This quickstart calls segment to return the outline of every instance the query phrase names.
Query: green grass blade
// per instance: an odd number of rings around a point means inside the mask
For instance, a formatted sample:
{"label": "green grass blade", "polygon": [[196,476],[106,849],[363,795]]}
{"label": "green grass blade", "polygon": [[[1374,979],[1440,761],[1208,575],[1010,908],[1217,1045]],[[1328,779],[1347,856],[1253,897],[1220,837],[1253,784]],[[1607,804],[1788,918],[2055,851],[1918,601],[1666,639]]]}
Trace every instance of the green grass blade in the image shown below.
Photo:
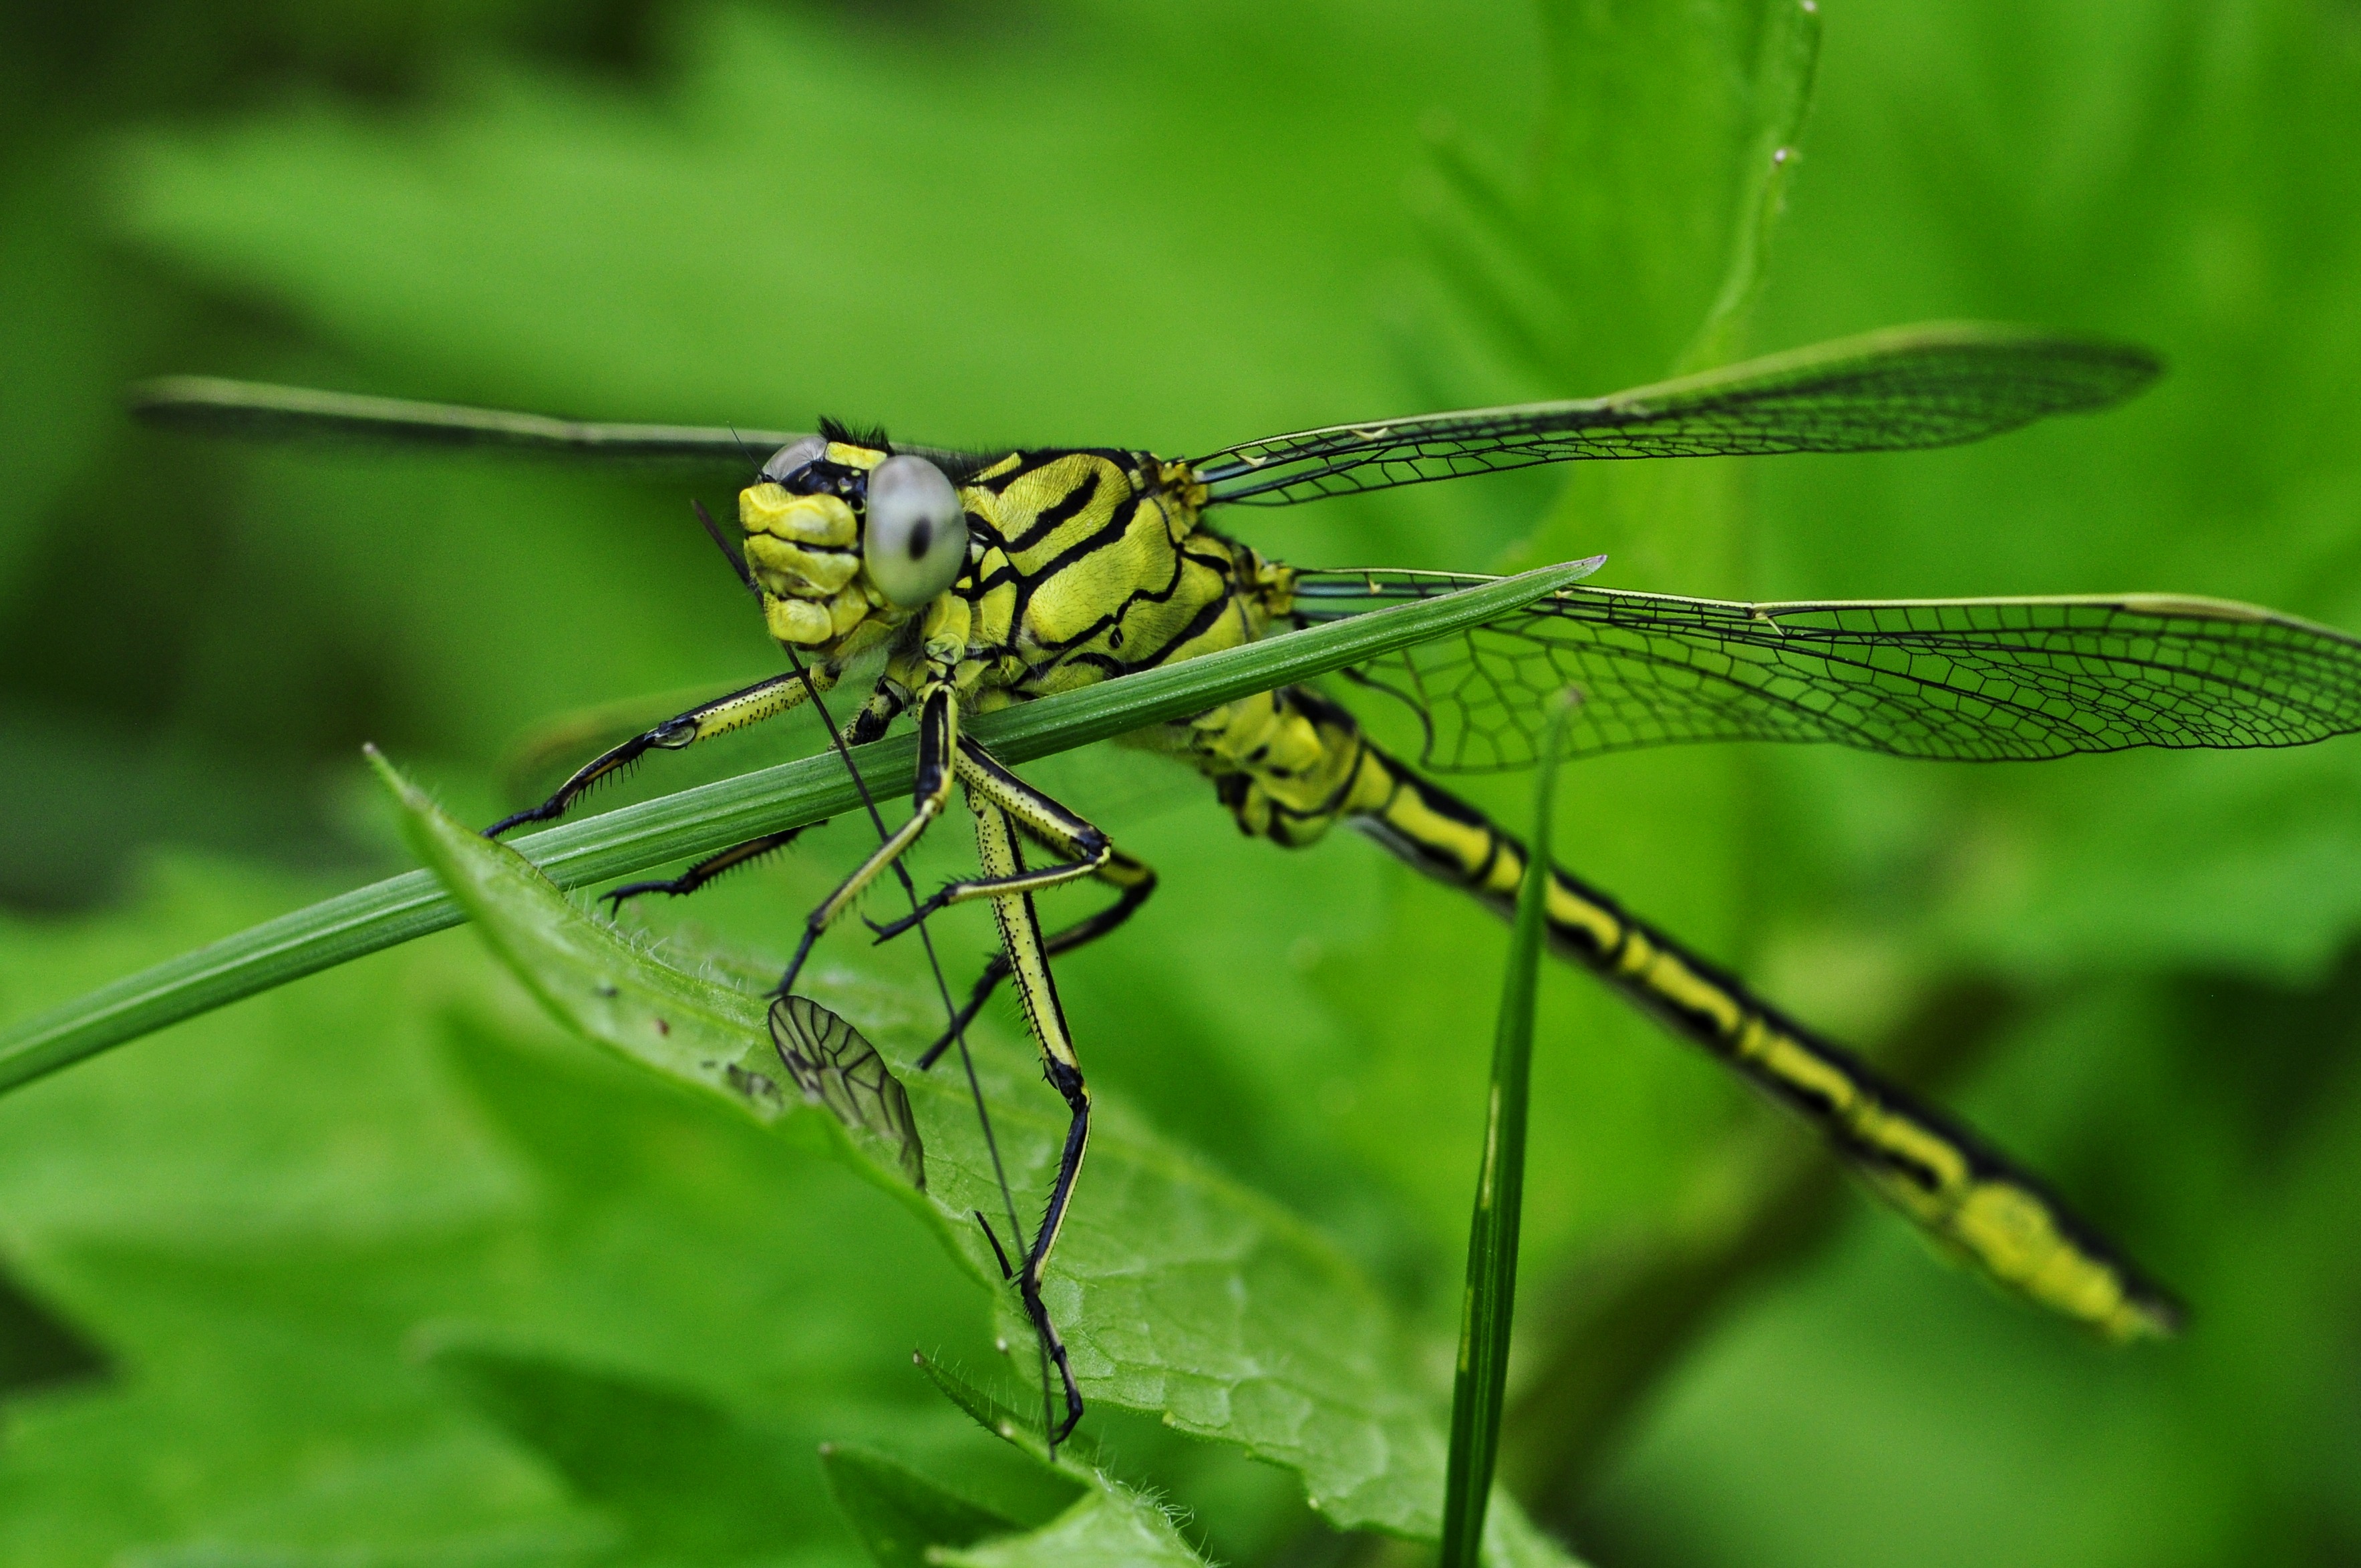
{"label": "green grass blade", "polygon": [[1528,1115],[1531,1049],[1551,865],[1552,813],[1556,762],[1562,748],[1567,699],[1554,718],[1539,765],[1532,851],[1519,894],[1498,1023],[1486,1134],[1471,1224],[1466,1285],[1450,1431],[1441,1557],[1442,1568],[1477,1568],[1500,1432],[1511,1328]]}
{"label": "green grass blade", "polygon": [[[0,1093],[159,1028],[275,986],[460,922],[460,909],[427,872],[417,871],[340,895],[155,966],[0,1032]],[[982,717],[972,729],[1006,762],[1020,762],[1112,737],[1279,685],[1302,680],[1504,615],[1589,575],[1593,562],[1535,570],[1466,592],[1301,631]],[[562,887],[586,884],[717,850],[764,832],[827,818],[858,804],[851,782],[836,758],[824,753],[552,828],[520,839],[516,845]],[[884,795],[905,790],[914,775],[915,740],[901,735],[862,749],[859,756],[871,788]]]}

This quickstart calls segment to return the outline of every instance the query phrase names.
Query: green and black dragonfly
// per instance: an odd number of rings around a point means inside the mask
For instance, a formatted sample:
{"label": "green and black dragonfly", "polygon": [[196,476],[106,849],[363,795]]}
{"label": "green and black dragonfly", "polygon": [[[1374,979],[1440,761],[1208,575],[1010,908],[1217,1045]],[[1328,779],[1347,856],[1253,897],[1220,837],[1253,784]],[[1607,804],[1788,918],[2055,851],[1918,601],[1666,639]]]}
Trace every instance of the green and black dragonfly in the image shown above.
{"label": "green and black dragonfly", "polygon": [[[780,1051],[807,1084],[823,1038],[873,1119],[897,1115],[860,1051],[793,988],[813,944],[949,806],[956,782],[973,816],[981,872],[918,902],[890,935],[955,902],[989,900],[1002,941],[928,1065],[1000,983],[1013,981],[1071,1124],[1044,1215],[1008,1268],[1064,1391],[1063,1432],[1083,1407],[1039,1288],[1085,1156],[1092,1105],[1050,961],[1119,927],[1154,891],[1155,875],[1080,814],[1016,777],[963,729],[970,716],[1488,579],[1408,571],[1303,569],[1270,559],[1211,525],[1210,514],[1563,461],[1916,449],[1978,440],[2048,416],[2101,409],[2143,388],[2158,367],[2137,348],[1998,326],[1946,324],[1893,330],[1609,396],[1341,425],[1265,438],[1183,461],[1121,446],[951,451],[823,425],[816,434],[600,423],[209,380],[151,383],[137,403],[154,421],[260,434],[324,433],[688,464],[741,481],[737,535],[713,531],[791,667],[665,720],[588,762],[546,800],[489,830],[554,818],[620,766],[817,702],[857,666],[873,668],[841,739],[854,748],[909,716],[920,744],[913,813],[807,917],[772,1014]],[[1127,738],[1194,766],[1246,832],[1298,848],[1347,823],[1422,872],[1507,911],[1525,872],[1527,847],[1427,775],[1534,762],[1549,700],[1570,688],[1581,700],[1570,729],[1576,753],[1707,740],[1815,741],[1941,761],[2036,760],[2135,747],[2284,747],[2361,729],[2361,641],[2242,603],[2165,595],[1746,604],[1574,585],[1496,622],[1407,649],[1352,674],[1414,708],[1425,738],[1414,761],[1382,751],[1334,696],[1299,685],[1265,691]],[[1553,867],[1547,917],[1552,946],[1817,1127],[1866,1184],[1995,1281],[2115,1337],[2171,1332],[2179,1313],[2168,1294],[1995,1149],[1572,872]],[[794,837],[783,829],[620,894],[687,892]],[[1035,895],[1084,879],[1111,891],[1100,910],[1060,929],[1044,927]]]}

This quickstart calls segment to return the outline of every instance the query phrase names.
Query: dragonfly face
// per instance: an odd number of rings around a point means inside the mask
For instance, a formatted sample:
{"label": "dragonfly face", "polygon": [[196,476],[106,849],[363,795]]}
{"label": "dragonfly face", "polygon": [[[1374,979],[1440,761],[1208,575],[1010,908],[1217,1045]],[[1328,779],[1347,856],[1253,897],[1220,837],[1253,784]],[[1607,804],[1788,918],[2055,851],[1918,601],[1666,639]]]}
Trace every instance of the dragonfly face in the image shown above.
{"label": "dragonfly face", "polygon": [[787,646],[838,656],[881,640],[950,587],[969,561],[966,508],[947,476],[928,459],[849,441],[810,436],[781,448],[764,464],[761,478],[740,494],[746,567],[762,599],[766,623],[776,641]]}
{"label": "dragonfly face", "polygon": [[894,450],[879,437],[851,438],[833,427],[779,447],[739,499],[745,568],[773,636],[792,652],[814,657],[821,680],[831,683],[863,651],[890,648],[875,712],[900,714],[930,682],[947,682],[961,707],[982,710],[1257,639],[1287,607],[1288,572],[1201,525],[1202,490],[1188,465],[1118,449],[1044,448],[980,455]]}

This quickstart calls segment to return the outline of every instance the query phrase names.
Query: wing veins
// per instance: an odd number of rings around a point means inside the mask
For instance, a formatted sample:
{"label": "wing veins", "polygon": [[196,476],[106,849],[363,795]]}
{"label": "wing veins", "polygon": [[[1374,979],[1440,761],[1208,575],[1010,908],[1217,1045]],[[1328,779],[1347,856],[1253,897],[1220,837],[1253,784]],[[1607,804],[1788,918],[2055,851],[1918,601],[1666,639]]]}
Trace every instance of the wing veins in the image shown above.
{"label": "wing veins", "polygon": [[[1391,655],[1355,674],[1414,708],[1425,735],[1424,762],[1442,771],[1493,771],[1529,764],[1541,698],[1569,682],[1592,688],[1577,753],[1730,740],[1834,742],[1893,756],[1970,761],[2037,760],[2147,746],[2214,748],[2286,745],[2361,729],[2361,641],[2326,628],[2232,603],[2128,596],[2027,599],[1866,601],[1752,605],[1584,587],[1566,590],[1505,620]],[[1349,603],[1429,597],[1447,586],[1442,578],[1358,573],[1307,573],[1304,620],[1334,619]]]}
{"label": "wing veins", "polygon": [[1600,398],[1511,406],[1315,429],[1240,444],[1191,463],[1212,502],[1274,505],[1566,460],[1905,449],[1974,441],[2048,415],[2098,408],[2138,390],[2159,368],[2152,356],[2122,345],[1973,323],[1938,323],[1870,334]]}

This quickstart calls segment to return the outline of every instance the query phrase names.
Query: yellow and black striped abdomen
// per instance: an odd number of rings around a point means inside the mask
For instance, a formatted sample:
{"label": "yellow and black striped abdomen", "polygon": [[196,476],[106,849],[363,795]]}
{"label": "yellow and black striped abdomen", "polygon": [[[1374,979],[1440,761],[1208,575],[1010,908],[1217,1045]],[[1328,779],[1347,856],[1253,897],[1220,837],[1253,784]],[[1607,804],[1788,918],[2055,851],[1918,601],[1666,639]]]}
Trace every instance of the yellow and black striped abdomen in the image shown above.
{"label": "yellow and black striped abdomen", "polygon": [[[1871,1187],[1918,1223],[1938,1245],[2007,1288],[2120,1339],[2175,1332],[2180,1309],[2043,1187],[1954,1121],[1883,1080],[1856,1058],[1768,1006],[1739,981],[1563,870],[1553,866],[1547,914],[1553,950],[1597,972],[1624,995],[1815,1125]],[[1262,734],[1317,738],[1317,761],[1269,780],[1246,752],[1199,756],[1246,829],[1284,843],[1308,842],[1334,820],[1349,820],[1425,873],[1469,891],[1506,916],[1528,865],[1526,847],[1479,812],[1367,742],[1349,713],[1308,691],[1276,692]]]}

